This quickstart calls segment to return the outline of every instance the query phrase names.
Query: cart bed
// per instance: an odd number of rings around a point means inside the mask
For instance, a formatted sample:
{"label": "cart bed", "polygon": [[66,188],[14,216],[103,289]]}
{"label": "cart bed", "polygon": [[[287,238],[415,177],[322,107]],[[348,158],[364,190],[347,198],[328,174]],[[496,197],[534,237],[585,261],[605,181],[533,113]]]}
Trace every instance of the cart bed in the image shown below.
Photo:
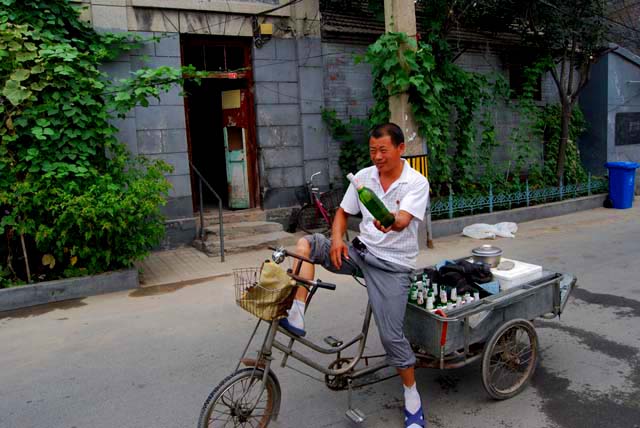
{"label": "cart bed", "polygon": [[560,315],[576,282],[575,277],[567,274],[555,273],[546,271],[541,278],[520,285],[488,297],[445,312],[446,318],[411,303],[408,304],[404,324],[404,332],[410,343],[422,353],[435,357],[463,351],[463,355],[469,355],[469,346],[486,342],[500,325],[512,319],[520,319],[531,320],[547,314]]}

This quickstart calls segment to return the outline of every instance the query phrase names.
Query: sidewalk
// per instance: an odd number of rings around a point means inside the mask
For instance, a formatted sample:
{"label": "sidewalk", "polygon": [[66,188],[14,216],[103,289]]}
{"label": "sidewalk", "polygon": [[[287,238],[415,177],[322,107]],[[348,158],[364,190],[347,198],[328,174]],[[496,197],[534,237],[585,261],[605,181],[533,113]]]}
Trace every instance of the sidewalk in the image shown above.
{"label": "sidewalk", "polygon": [[271,253],[269,249],[261,250],[255,250],[247,253],[226,255],[224,264],[220,261],[220,257],[209,257],[193,247],[185,246],[178,249],[154,252],[141,262],[136,265],[140,271],[140,280],[141,286],[146,287],[164,285],[185,285],[198,283],[221,277],[232,275],[233,269],[238,268],[257,266],[261,260],[269,258]]}
{"label": "sidewalk", "polygon": [[[268,249],[252,251],[245,253],[227,255],[223,264],[218,257],[209,257],[192,247],[183,247],[173,250],[154,252],[136,266],[141,270],[141,285],[144,287],[166,285],[186,285],[208,281],[212,279],[232,275],[232,269],[257,266],[261,261],[269,258],[272,252]],[[511,242],[516,242],[547,234],[575,231],[585,226],[601,225],[619,222],[640,221],[640,203],[636,203],[632,209],[620,210],[599,208],[556,217],[547,218],[518,224],[519,229],[514,240],[500,239],[499,246],[505,250],[509,249]],[[459,257],[465,254],[470,254],[471,249],[491,240],[475,240],[458,234],[435,239],[435,249],[421,251],[418,257],[418,267],[434,263],[444,258]]]}

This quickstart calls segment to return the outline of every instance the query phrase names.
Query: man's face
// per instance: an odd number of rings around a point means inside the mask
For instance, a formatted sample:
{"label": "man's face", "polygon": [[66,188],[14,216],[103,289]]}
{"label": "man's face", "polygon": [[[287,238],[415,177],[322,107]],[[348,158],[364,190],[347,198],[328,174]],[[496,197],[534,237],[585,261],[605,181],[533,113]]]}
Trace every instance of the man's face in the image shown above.
{"label": "man's face", "polygon": [[399,166],[402,161],[401,157],[405,149],[405,144],[402,143],[395,147],[390,137],[385,135],[379,138],[371,137],[369,141],[370,158],[380,173],[385,173],[390,171]]}

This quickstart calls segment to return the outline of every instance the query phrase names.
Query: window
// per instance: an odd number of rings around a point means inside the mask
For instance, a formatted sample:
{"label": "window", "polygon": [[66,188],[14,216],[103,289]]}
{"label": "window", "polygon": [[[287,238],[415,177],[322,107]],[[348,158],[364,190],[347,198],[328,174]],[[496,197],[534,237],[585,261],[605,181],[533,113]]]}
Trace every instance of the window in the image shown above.
{"label": "window", "polygon": [[[514,62],[509,64],[509,81],[511,92],[511,98],[514,99],[522,96],[524,92],[524,88],[526,81],[525,69],[531,64],[520,62]],[[534,84],[533,100],[540,101],[542,98],[541,81],[543,80],[539,76],[537,80]]]}

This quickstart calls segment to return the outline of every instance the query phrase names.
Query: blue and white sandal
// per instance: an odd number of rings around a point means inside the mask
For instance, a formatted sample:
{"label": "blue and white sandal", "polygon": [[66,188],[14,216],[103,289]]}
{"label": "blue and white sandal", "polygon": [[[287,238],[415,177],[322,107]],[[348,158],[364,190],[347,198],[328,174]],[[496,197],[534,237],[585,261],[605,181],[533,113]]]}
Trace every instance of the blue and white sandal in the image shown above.
{"label": "blue and white sandal", "polygon": [[424,416],[422,405],[414,414],[410,413],[406,408],[404,409],[405,415],[405,428],[426,428],[426,422]]}
{"label": "blue and white sandal", "polygon": [[303,329],[298,328],[294,326],[289,323],[288,318],[284,318],[279,321],[280,328],[281,327],[293,334],[300,337],[304,337],[306,335],[306,331]]}

